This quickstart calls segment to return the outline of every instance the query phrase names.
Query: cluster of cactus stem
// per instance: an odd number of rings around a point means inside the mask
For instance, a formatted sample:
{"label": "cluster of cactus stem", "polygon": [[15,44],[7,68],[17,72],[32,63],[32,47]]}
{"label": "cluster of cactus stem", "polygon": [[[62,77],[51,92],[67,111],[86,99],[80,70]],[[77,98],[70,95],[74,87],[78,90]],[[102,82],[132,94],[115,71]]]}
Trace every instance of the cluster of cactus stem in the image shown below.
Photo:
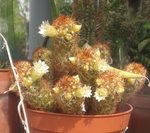
{"label": "cluster of cactus stem", "polygon": [[72,15],[72,11],[71,2],[67,1],[65,2],[64,2],[60,8],[60,14],[67,15],[67,16],[71,16]]}
{"label": "cluster of cactus stem", "polygon": [[53,78],[52,71],[51,55],[52,54],[50,50],[46,48],[42,47],[39,48],[37,48],[34,52],[32,56],[33,61],[36,61],[41,60],[45,62],[49,67],[49,72],[45,75],[44,76],[48,79],[49,79],[50,82]]}
{"label": "cluster of cactus stem", "polygon": [[[110,59],[109,49],[104,44],[102,47],[98,47],[96,43],[93,47],[87,44],[80,48],[77,42],[78,38],[78,34],[81,28],[81,26],[75,20],[70,17],[66,16],[60,16],[50,25],[49,23],[45,22],[42,23],[39,33],[47,37],[51,37],[53,40],[53,45],[51,49],[42,48],[38,48],[34,53],[32,62],[26,61],[22,61],[18,62],[15,66],[18,72],[19,77],[19,81],[21,85],[24,98],[26,102],[29,107],[36,109],[47,111],[55,111],[68,114],[106,114],[115,113],[117,107],[122,100],[125,96],[126,91],[127,87],[132,86],[131,89],[134,88],[134,92],[138,88],[134,83],[138,81],[142,85],[144,81],[139,79],[146,76],[146,71],[142,65],[140,73],[132,68],[130,68],[130,65],[125,68],[126,71],[120,70],[110,66],[109,57]],[[133,68],[135,66],[137,64],[133,64]]]}
{"label": "cluster of cactus stem", "polygon": [[100,36],[104,27],[102,26],[105,18],[103,14],[104,4],[105,1],[103,0],[74,0],[73,4],[72,5],[72,11],[73,15],[77,20],[78,21],[82,24],[82,27],[80,37],[80,44],[82,47],[84,43],[87,42],[91,45],[95,43],[98,38],[100,38]]}
{"label": "cluster of cactus stem", "polygon": [[[24,97],[24,99],[28,106],[30,106],[35,109],[43,110],[47,111],[51,111],[54,109],[54,105],[55,101],[54,102],[54,97],[52,94],[51,88],[52,84],[49,82],[49,78],[46,77],[48,76],[41,74],[43,73],[39,74],[37,68],[39,67],[36,67],[37,69],[34,69],[35,65],[34,62],[28,61],[18,61],[14,63],[15,67],[16,71],[17,69],[18,79],[18,80],[22,89],[22,93]],[[12,84],[13,85],[9,88],[14,89],[11,91],[15,91],[18,95],[18,93],[16,85],[16,81],[14,84],[14,77],[12,71],[10,71],[10,80]],[[39,60],[36,62],[40,62],[39,65],[44,65],[40,63],[43,61]],[[45,68],[45,65],[44,66]]]}
{"label": "cluster of cactus stem", "polygon": [[[124,98],[125,97],[127,98],[124,100],[128,100],[131,96],[137,92],[139,92],[144,85],[145,81],[145,78],[133,79],[135,78],[128,78],[125,80],[126,84],[126,89],[124,94]],[[130,72],[137,74],[143,75],[143,76],[147,75],[147,71],[145,67],[143,67],[143,65],[139,63],[132,62],[132,63],[126,65],[124,68],[125,71]]]}
{"label": "cluster of cactus stem", "polygon": [[75,44],[77,44],[77,36],[81,27],[82,26],[78,24],[72,19],[71,18],[64,15],[63,15],[59,17],[52,23],[52,25],[56,30],[59,33],[53,38],[52,51],[52,65],[54,74],[56,78],[55,80],[57,81],[57,79],[58,79],[65,74],[71,73],[75,73],[75,70],[74,70],[72,65],[68,59],[69,56],[73,56],[75,54],[77,47]]}

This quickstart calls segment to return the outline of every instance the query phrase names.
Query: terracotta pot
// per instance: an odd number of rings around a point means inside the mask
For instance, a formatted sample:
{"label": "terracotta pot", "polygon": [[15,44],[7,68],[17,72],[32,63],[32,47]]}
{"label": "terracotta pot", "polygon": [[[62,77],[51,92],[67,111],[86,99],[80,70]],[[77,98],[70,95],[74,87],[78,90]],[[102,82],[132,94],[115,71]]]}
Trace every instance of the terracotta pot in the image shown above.
{"label": "terracotta pot", "polygon": [[0,69],[0,92],[4,92],[4,91],[8,90],[9,84],[10,86],[9,77],[9,72],[8,71],[10,70],[6,69]]}
{"label": "terracotta pot", "polygon": [[71,115],[55,113],[44,112],[40,111],[32,110],[28,108],[26,109],[27,113],[28,121],[29,123],[30,133],[109,133],[107,132],[116,133],[124,133],[125,130],[128,125],[129,120],[132,109],[132,106],[126,104],[122,110],[122,111],[119,112],[115,114],[105,115]]}
{"label": "terracotta pot", "polygon": [[150,133],[150,95],[144,95],[139,94],[132,96],[132,97],[129,101],[129,103],[133,106],[134,110],[133,110],[129,124],[129,128],[127,132],[128,133]]}
{"label": "terracotta pot", "polygon": [[[20,130],[20,125],[19,118],[17,113],[17,109],[18,99],[15,94],[11,93],[12,94],[8,93],[10,94],[0,94],[0,133],[18,133],[22,132]],[[9,85],[10,85],[8,73],[8,70],[4,70],[0,69],[0,91],[1,93],[7,90],[8,90]]]}

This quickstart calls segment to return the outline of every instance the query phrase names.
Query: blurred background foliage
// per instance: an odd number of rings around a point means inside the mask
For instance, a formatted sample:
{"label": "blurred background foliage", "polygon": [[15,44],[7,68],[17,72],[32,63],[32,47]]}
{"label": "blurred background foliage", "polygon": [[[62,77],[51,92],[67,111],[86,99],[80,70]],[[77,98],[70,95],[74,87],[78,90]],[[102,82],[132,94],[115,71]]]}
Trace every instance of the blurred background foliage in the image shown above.
{"label": "blurred background foliage", "polygon": [[58,16],[61,14],[66,15],[72,15],[72,4],[73,0],[52,0],[51,4],[50,2],[51,7],[53,7],[52,15],[54,16],[54,14],[56,18]]}
{"label": "blurred background foliage", "polygon": [[[24,59],[27,45],[27,34],[28,34],[27,30],[28,30],[27,26],[28,24],[28,20],[26,15],[28,8],[28,0],[25,1],[21,0],[0,0],[0,31],[6,38],[8,42],[12,56],[14,60]],[[3,51],[0,47],[0,58],[1,64],[0,66],[3,67],[7,65],[8,64],[8,60],[6,51],[4,48]],[[0,40],[0,45],[2,48],[2,40]],[[26,2],[26,6],[25,4]]]}
{"label": "blurred background foliage", "polygon": [[114,61],[114,65],[118,66],[120,68],[124,66],[127,62],[134,61],[141,63],[147,67],[149,70],[150,66],[150,14],[150,1],[148,0],[113,0],[107,3],[105,10],[105,14],[107,17],[105,28],[104,39],[105,39],[111,42],[110,44],[112,52],[112,56]]}

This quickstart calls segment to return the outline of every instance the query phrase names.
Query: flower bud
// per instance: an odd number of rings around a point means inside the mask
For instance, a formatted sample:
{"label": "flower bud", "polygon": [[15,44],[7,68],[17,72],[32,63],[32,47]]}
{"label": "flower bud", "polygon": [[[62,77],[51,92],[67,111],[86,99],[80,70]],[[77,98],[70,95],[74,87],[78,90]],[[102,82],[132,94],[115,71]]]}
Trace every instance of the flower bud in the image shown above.
{"label": "flower bud", "polygon": [[79,32],[81,28],[81,25],[75,24],[73,24],[72,29],[74,32]]}
{"label": "flower bud", "polygon": [[57,31],[55,27],[50,25],[48,29],[47,34],[49,37],[53,37],[57,36],[58,32],[57,34]]}

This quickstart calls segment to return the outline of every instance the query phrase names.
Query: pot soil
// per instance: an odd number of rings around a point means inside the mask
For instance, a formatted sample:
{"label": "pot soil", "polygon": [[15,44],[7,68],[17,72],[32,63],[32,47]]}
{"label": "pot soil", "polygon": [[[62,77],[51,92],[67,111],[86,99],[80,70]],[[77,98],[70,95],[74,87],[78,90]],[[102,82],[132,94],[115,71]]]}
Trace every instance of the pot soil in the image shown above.
{"label": "pot soil", "polygon": [[129,121],[130,115],[133,108],[129,105],[127,104],[118,112],[114,114],[106,115],[70,115],[66,114],[54,113],[39,111],[34,110],[27,108],[26,108],[29,125],[30,131],[30,133],[109,133],[107,132],[116,133],[124,133]]}
{"label": "pot soil", "polygon": [[[17,98],[15,94],[11,93],[7,93],[9,94],[0,94],[0,133],[21,133],[20,128],[20,124],[19,117],[17,111],[18,98]],[[8,77],[9,73],[8,70],[2,70],[1,68],[0,73],[0,93],[4,93],[3,92],[7,91],[10,84],[9,79],[9,75]]]}

